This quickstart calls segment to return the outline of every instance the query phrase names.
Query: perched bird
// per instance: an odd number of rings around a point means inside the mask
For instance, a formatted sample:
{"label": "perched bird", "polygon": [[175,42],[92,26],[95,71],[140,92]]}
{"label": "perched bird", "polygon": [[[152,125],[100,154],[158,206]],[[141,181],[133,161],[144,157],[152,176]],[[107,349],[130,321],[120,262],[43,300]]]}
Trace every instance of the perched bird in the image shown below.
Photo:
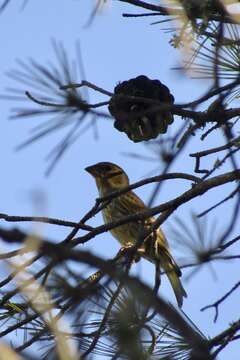
{"label": "perched bird", "polygon": [[[179,278],[181,275],[181,271],[175,262],[169,251],[167,241],[162,231],[159,227],[145,239],[138,252],[142,256],[153,263],[159,265],[166,273],[171,284],[179,306],[181,307],[183,302],[183,297],[187,296]],[[129,178],[122,168],[115,164],[108,162],[101,162],[84,169],[94,177],[99,193],[101,197],[109,195],[113,192],[129,186]],[[143,202],[132,190],[112,199],[102,211],[105,223],[109,223],[120,219],[127,216],[147,210],[147,206]],[[113,236],[120,242],[123,247],[127,247],[135,244],[143,233],[143,231],[148,229],[156,221],[153,217],[140,221],[136,221],[124,224],[110,230]]]}

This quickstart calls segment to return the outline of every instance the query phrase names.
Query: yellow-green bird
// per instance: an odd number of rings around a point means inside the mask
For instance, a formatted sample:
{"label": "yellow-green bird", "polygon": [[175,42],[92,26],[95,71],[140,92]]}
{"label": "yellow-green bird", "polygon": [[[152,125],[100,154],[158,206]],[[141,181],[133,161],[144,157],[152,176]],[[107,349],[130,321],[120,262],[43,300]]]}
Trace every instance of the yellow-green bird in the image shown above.
{"label": "yellow-green bird", "polygon": [[[182,307],[183,299],[187,295],[180,281],[181,271],[171,255],[168,248],[168,244],[165,235],[159,227],[145,239],[138,252],[142,256],[153,263],[159,265],[166,273],[171,284],[179,306]],[[99,193],[101,197],[107,196],[113,192],[129,186],[129,178],[122,168],[115,164],[108,162],[101,162],[84,169],[94,177]],[[147,210],[147,206],[143,202],[132,190],[112,199],[108,205],[102,210],[105,223],[109,223],[120,219],[127,216]],[[143,233],[143,230],[147,230],[155,221],[154,216],[142,221],[136,221],[124,224],[110,230],[113,236],[120,242],[123,247],[127,247],[135,244]]]}

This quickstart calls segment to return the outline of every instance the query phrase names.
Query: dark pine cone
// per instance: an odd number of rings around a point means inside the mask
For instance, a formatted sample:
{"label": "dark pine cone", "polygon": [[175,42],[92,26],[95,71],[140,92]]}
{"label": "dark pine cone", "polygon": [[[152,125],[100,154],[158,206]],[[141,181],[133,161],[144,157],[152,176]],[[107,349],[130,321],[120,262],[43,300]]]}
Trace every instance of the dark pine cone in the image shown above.
{"label": "dark pine cone", "polygon": [[206,19],[213,14],[226,15],[226,12],[224,6],[222,5],[220,0],[180,0],[180,2],[184,8],[189,19],[192,20],[201,17]]}
{"label": "dark pine cone", "polygon": [[142,75],[121,83],[116,86],[114,90],[114,94],[111,99],[109,105],[109,111],[114,118],[115,119],[114,126],[119,131],[125,132],[132,141],[137,142],[149,140],[157,137],[160,133],[164,133],[167,131],[168,125],[173,122],[173,116],[170,110],[160,110],[151,112],[151,108],[157,107],[156,105],[148,103],[146,101],[127,99],[123,96],[143,97],[144,98],[159,101],[163,103],[174,104],[174,98],[167,86],[163,85],[159,80],[150,80],[147,76]]}

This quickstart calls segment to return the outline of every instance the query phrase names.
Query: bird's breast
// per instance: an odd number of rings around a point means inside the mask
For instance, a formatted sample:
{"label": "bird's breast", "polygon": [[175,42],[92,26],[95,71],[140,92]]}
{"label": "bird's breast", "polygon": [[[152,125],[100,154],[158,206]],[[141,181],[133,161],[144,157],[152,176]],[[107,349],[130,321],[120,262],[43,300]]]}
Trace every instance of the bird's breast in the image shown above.
{"label": "bird's breast", "polygon": [[[113,236],[120,242],[122,246],[126,246],[130,244],[134,244],[138,236],[141,226],[135,222],[130,222],[132,223],[127,223],[110,230]],[[132,214],[130,210],[124,206],[122,200],[118,198],[119,199],[113,199],[103,210],[103,216],[105,224],[117,221],[123,218]]]}

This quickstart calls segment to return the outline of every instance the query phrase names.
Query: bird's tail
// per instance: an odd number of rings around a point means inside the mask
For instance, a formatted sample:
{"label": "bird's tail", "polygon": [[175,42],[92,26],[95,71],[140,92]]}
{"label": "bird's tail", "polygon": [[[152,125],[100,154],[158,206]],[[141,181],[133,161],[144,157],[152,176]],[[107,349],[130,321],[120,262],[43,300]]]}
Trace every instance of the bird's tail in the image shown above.
{"label": "bird's tail", "polygon": [[183,302],[183,297],[187,297],[187,295],[184,289],[180,280],[181,274],[182,276],[181,271],[169,252],[167,248],[163,249],[165,250],[162,249],[160,259],[160,265],[164,270],[170,282],[176,297],[178,304],[179,307],[181,307]]}

